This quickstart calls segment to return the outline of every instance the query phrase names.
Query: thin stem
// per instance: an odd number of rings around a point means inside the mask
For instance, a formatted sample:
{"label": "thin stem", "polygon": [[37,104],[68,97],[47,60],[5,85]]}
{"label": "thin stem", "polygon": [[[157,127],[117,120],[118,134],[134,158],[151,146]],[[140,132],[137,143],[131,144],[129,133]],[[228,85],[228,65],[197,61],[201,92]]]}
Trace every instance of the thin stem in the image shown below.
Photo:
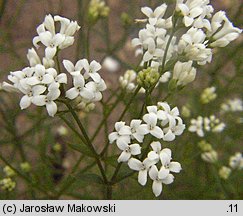
{"label": "thin stem", "polygon": [[105,174],[105,172],[100,160],[99,156],[96,151],[92,144],[91,140],[90,140],[88,135],[84,127],[79,119],[79,118],[76,113],[73,109],[72,107],[67,101],[63,100],[60,102],[63,102],[67,107],[70,111],[70,112],[75,120],[79,128],[84,136],[84,137],[86,141],[87,145],[93,153],[98,166],[104,181],[104,183],[106,183],[108,182],[107,178]]}

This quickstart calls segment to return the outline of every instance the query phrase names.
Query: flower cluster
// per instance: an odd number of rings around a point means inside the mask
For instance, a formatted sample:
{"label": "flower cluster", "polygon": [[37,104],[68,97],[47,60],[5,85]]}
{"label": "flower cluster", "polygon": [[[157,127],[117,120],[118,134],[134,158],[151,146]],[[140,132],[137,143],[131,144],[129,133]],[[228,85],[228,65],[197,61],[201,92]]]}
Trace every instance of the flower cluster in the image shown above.
{"label": "flower cluster", "polygon": [[233,99],[230,99],[226,102],[222,104],[221,105],[221,112],[225,113],[228,112],[238,112],[243,111],[243,103],[241,99],[237,98]]}
{"label": "flower cluster", "polygon": [[[24,95],[20,101],[20,105],[21,109],[26,109],[32,104],[39,106],[45,106],[49,115],[53,117],[56,113],[58,108],[55,101],[63,94],[65,94],[64,84],[68,84],[68,77],[66,73],[62,73],[54,67],[60,68],[59,62],[55,63],[54,58],[58,59],[57,55],[59,51],[70,46],[74,43],[74,33],[80,29],[76,21],[71,21],[65,17],[47,15],[43,23],[37,27],[38,36],[34,37],[33,43],[36,48],[39,48],[39,43],[43,44],[45,48],[45,57],[41,60],[34,48],[28,50],[27,58],[28,58],[30,66],[19,71],[11,72],[8,78],[13,84],[3,83],[3,88],[8,91],[17,91],[23,93]],[[81,102],[90,103],[101,100],[102,96],[100,92],[106,89],[105,83],[97,72],[101,69],[100,64],[94,61],[89,64],[86,59],[82,59],[74,66],[70,61],[64,60],[64,67],[66,68],[73,78],[73,88],[72,88],[66,92],[66,98],[73,99],[81,95]],[[60,23],[60,28],[58,33],[56,33],[56,23]],[[85,72],[82,76],[81,72],[84,69]]]}
{"label": "flower cluster", "polygon": [[[218,47],[224,47],[237,38],[242,31],[238,28],[234,27],[232,23],[229,21],[224,12],[220,11],[213,15],[214,8],[209,3],[211,1],[207,0],[200,1],[196,0],[177,0],[176,5],[176,12],[169,17],[167,9],[167,5],[163,4],[157,7],[154,11],[148,7],[143,7],[141,10],[146,17],[146,19],[136,21],[141,22],[145,22],[146,24],[145,28],[140,29],[138,38],[132,39],[132,46],[139,47],[135,53],[141,53],[143,56],[143,62],[160,71],[160,76],[162,76],[165,71],[161,71],[160,67],[171,60],[176,63],[173,79],[178,80],[178,85],[185,85],[194,80],[196,75],[196,69],[192,67],[192,64],[196,64],[203,65],[212,61],[213,48]],[[183,35],[181,32],[182,28],[187,31]],[[180,67],[186,68],[183,71]],[[164,18],[166,12],[166,18]],[[183,62],[180,61],[181,58]]]}
{"label": "flower cluster", "polygon": [[223,131],[226,125],[218,119],[213,115],[209,116],[211,117],[206,117],[198,116],[197,119],[191,119],[191,124],[189,128],[187,129],[191,132],[196,132],[199,137],[203,137],[205,135],[205,131],[209,132],[210,131],[214,133],[219,133]]}
{"label": "flower cluster", "polygon": [[232,156],[231,156],[229,160],[229,164],[227,168],[227,166],[222,166],[219,171],[219,175],[222,179],[227,180],[232,172],[232,171],[237,170],[242,170],[243,168],[243,158],[242,153],[238,152],[237,152]]}
{"label": "flower cluster", "polygon": [[120,76],[119,81],[122,88],[127,90],[128,91],[133,91],[135,89],[136,85],[134,82],[136,81],[137,75],[135,71],[133,70],[127,70],[124,74],[123,76]]}
{"label": "flower cluster", "polygon": [[90,103],[102,100],[102,94],[100,93],[106,89],[106,85],[104,81],[101,77],[98,72],[101,68],[101,66],[98,62],[94,61],[93,60],[90,64],[87,59],[83,59],[78,61],[75,65],[70,61],[68,60],[64,60],[63,62],[64,66],[68,72],[69,72],[72,77],[73,81],[73,87],[67,91],[66,92],[66,97],[72,100],[75,99],[80,96],[82,98],[82,102],[89,103]]}
{"label": "flower cluster", "polygon": [[91,0],[89,4],[88,14],[89,20],[91,23],[95,23],[99,18],[103,18],[108,16],[110,11],[110,8],[107,6],[106,5],[105,1],[101,0]]}
{"label": "flower cluster", "polygon": [[[160,142],[152,142],[151,146],[153,151],[148,154],[148,158],[144,159],[142,162],[133,157],[141,154],[141,150],[145,144],[145,136],[150,135],[153,139],[166,141],[167,142],[173,141],[176,137],[182,134],[185,128],[182,120],[179,116],[179,111],[177,107],[171,109],[169,105],[165,102],[160,102],[155,106],[147,106],[147,113],[143,116],[142,120],[138,119],[133,119],[130,124],[130,126],[126,125],[125,122],[117,122],[115,125],[115,131],[109,134],[109,139],[110,143],[116,142],[117,146],[122,152],[118,159],[118,162],[128,162],[128,164],[131,169],[139,171],[139,183],[145,186],[147,179],[147,172],[150,171],[150,176],[153,181],[153,193],[157,196],[162,192],[162,183],[168,184],[173,182],[173,175],[169,172],[179,172],[181,168],[180,169],[179,163],[170,162],[171,158],[171,151],[167,149],[162,150],[161,147]],[[159,172],[155,165],[160,161],[162,166]]]}
{"label": "flower cluster", "polygon": [[204,89],[201,95],[200,99],[203,104],[207,104],[216,99],[217,98],[216,89],[214,86],[212,87],[211,87]]}

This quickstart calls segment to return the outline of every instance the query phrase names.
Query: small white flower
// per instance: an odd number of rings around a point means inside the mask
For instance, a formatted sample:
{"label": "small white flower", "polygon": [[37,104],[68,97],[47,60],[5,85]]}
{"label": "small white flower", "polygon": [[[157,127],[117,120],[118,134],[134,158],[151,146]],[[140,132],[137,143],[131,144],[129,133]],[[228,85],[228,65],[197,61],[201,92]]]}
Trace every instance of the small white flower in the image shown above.
{"label": "small white flower", "polygon": [[161,19],[164,15],[166,11],[167,7],[167,5],[166,4],[162,4],[153,11],[151,8],[147,7],[142,7],[141,10],[143,14],[144,14],[148,17],[149,21],[150,24],[152,25],[156,25],[159,19]]}
{"label": "small white flower", "polygon": [[141,143],[142,141],[143,143],[144,137],[145,135],[149,133],[148,129],[147,129],[146,125],[142,124],[141,125],[142,121],[141,120],[137,120],[135,119],[131,121],[130,125],[132,138],[137,140],[137,141]]}
{"label": "small white flower", "polygon": [[148,113],[152,113],[156,114],[158,119],[161,120],[166,120],[167,119],[167,115],[165,114],[163,110],[158,110],[158,107],[156,106],[148,106],[147,109]]}
{"label": "small white flower", "polygon": [[102,67],[103,65],[103,68],[112,73],[114,73],[118,71],[120,67],[120,66],[119,62],[112,57],[106,57],[103,62]]}
{"label": "small white flower", "polygon": [[133,70],[127,70],[124,74],[124,76],[120,76],[119,81],[122,87],[123,88],[129,91],[133,91],[135,89],[136,85],[134,83],[135,79],[136,81],[137,76],[136,72]]}
{"label": "small white flower", "polygon": [[141,146],[138,144],[134,144],[128,145],[130,144],[123,143],[123,145],[119,145],[118,147],[123,151],[119,157],[118,160],[119,164],[121,162],[127,162],[131,157],[132,156],[133,156],[141,154]]}
{"label": "small white flower", "polygon": [[147,62],[151,60],[155,57],[156,58],[162,58],[164,53],[163,50],[156,47],[156,44],[154,40],[155,39],[149,38],[143,43],[147,44],[148,49],[147,50],[144,54],[143,59],[144,62]]}
{"label": "small white flower", "polygon": [[63,60],[63,64],[66,70],[73,76],[80,75],[83,68],[82,61],[83,60],[76,61],[78,62],[74,65],[71,61],[67,60]]}
{"label": "small white flower", "polygon": [[21,89],[22,93],[26,94],[21,98],[20,103],[20,105],[21,109],[25,109],[29,107],[31,104],[34,98],[40,95],[45,92],[46,88],[46,87],[41,85],[37,85],[33,87],[29,87],[28,89]]}
{"label": "small white flower", "polygon": [[206,47],[205,42],[206,36],[204,32],[200,29],[199,29],[192,27],[182,36],[178,44],[178,50],[179,54],[183,54],[189,59],[187,60],[197,61],[198,64],[203,65],[207,63],[208,62],[210,63],[212,59],[212,51],[211,49]]}
{"label": "small white flower", "polygon": [[171,109],[168,103],[164,102],[158,102],[158,108],[163,114],[160,115],[166,116],[161,120],[163,120],[162,122],[162,126],[166,125],[168,122],[170,127],[174,127],[176,124],[176,119],[179,115],[179,111],[177,107],[175,107]]}
{"label": "small white flower", "polygon": [[121,147],[130,143],[131,139],[131,129],[130,127],[125,125],[125,122],[116,122],[115,124],[115,128],[116,132],[113,132],[109,134],[109,140],[111,144],[115,141],[116,141],[117,145]]}
{"label": "small white flower", "polygon": [[144,162],[139,161],[138,159],[132,158],[130,160],[129,158],[128,165],[130,169],[140,172],[138,174],[138,181],[143,187],[147,182],[147,176],[148,172],[151,167],[151,166],[155,164],[155,162],[150,160],[147,158],[142,161]]}
{"label": "small white flower", "polygon": [[208,31],[207,35],[211,37],[212,37],[213,42],[210,43],[210,46],[213,47],[223,47],[227,46],[230,42],[238,38],[242,31],[242,30],[233,26],[233,25],[228,19],[223,11],[219,11],[212,17],[211,26],[211,31]]}
{"label": "small white flower", "polygon": [[46,70],[44,66],[40,64],[37,64],[34,69],[34,76],[31,77],[26,79],[26,83],[31,86],[33,86],[39,84],[50,84],[54,81],[54,77],[50,74],[46,73]]}
{"label": "small white flower", "polygon": [[238,152],[236,153],[234,154],[236,155],[231,156],[229,160],[229,164],[232,169],[239,169],[239,170],[243,169],[243,158],[242,153]]}
{"label": "small white flower", "polygon": [[59,97],[61,93],[59,89],[59,84],[57,83],[53,83],[53,84],[49,86],[47,95],[40,95],[33,98],[32,103],[38,106],[46,106],[47,111],[50,116],[53,118],[57,111],[57,106],[55,102],[54,101]]}
{"label": "small white flower", "polygon": [[92,100],[94,97],[94,93],[92,91],[85,87],[85,82],[84,78],[81,74],[74,77],[73,76],[73,81],[74,87],[70,89],[66,92],[66,97],[72,100],[78,97],[79,96],[81,96],[86,99]]}
{"label": "small white flower", "polygon": [[94,96],[92,100],[92,101],[96,102],[94,101],[99,101],[103,98],[102,97],[101,91],[103,91],[107,88],[105,83],[103,79],[100,79],[100,82],[98,83],[92,81],[86,84],[85,87],[91,92],[93,92]]}
{"label": "small white flower", "polygon": [[243,111],[243,103],[241,99],[237,98],[233,99],[231,99],[221,105],[221,112],[225,113],[226,112],[238,112]]}
{"label": "small white flower", "polygon": [[162,186],[163,188],[162,184],[169,184],[173,183],[174,179],[174,176],[171,174],[166,175],[166,177],[162,179],[159,178],[159,173],[158,168],[154,165],[153,165],[150,170],[149,173],[150,178],[153,180],[152,189],[155,196],[158,197],[162,192]]}
{"label": "small white flower", "polygon": [[81,63],[86,72],[85,71],[84,78],[86,79],[90,77],[96,82],[99,83],[101,79],[101,78],[98,72],[101,68],[101,65],[96,61],[95,60],[93,61],[89,64],[88,60],[87,59],[83,59],[82,61],[81,59]]}
{"label": "small white flower", "polygon": [[196,132],[198,136],[202,137],[204,136],[203,125],[203,119],[200,115],[197,119],[193,119],[191,120],[191,124],[188,130],[191,132]]}
{"label": "small white flower", "polygon": [[149,114],[145,114],[143,117],[144,123],[145,121],[147,125],[143,126],[146,127],[144,128],[148,130],[151,135],[159,139],[163,138],[164,134],[161,128],[157,126],[157,123],[158,119],[156,114],[154,113],[147,113]]}

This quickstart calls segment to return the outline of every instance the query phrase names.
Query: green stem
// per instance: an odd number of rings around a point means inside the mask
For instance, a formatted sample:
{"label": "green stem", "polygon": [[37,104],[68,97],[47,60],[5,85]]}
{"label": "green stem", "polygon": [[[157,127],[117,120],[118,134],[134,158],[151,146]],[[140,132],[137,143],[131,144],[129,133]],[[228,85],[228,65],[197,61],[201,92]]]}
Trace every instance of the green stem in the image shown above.
{"label": "green stem", "polygon": [[73,109],[72,107],[67,101],[63,100],[60,102],[62,102],[66,105],[73,117],[82,133],[83,134],[86,141],[87,145],[89,148],[93,153],[98,166],[104,181],[104,183],[106,183],[108,182],[107,178],[105,174],[105,172],[100,160],[99,156],[96,151],[93,145],[92,144],[91,140],[90,140],[88,135],[84,127],[79,119],[78,115],[76,113]]}

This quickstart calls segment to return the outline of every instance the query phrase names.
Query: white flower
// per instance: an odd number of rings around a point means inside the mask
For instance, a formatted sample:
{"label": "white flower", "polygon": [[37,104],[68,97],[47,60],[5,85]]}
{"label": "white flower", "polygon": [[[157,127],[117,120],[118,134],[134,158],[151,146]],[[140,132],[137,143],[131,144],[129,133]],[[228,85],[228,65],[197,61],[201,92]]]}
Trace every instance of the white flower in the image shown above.
{"label": "white flower", "polygon": [[234,154],[236,155],[231,156],[229,160],[229,164],[232,169],[239,169],[239,170],[243,169],[243,160],[242,153],[238,152],[236,153]]}
{"label": "white flower", "polygon": [[125,125],[125,122],[116,122],[115,124],[115,128],[116,132],[113,132],[109,134],[109,137],[108,137],[111,144],[115,141],[116,141],[117,145],[121,150],[122,146],[127,145],[131,140],[131,129],[130,127]]}
{"label": "white flower", "polygon": [[182,134],[185,129],[185,124],[183,124],[183,120],[179,117],[175,117],[176,123],[176,125],[172,126],[169,125],[168,127],[163,129],[164,135],[165,133],[163,140],[166,141],[173,141],[175,138],[175,136],[178,136]]}
{"label": "white flower", "polygon": [[211,47],[223,47],[227,46],[230,42],[238,38],[242,31],[242,30],[233,26],[233,25],[228,19],[223,11],[219,11],[212,17],[211,26],[211,31],[208,31],[207,34],[210,37],[212,37],[212,41],[210,44]]}
{"label": "white flower", "polygon": [[159,139],[163,138],[164,134],[161,128],[157,126],[157,123],[158,119],[156,114],[152,113],[147,113],[149,114],[145,114],[143,117],[144,123],[145,121],[147,125],[145,125],[145,129],[147,129],[151,135]]}
{"label": "white flower", "polygon": [[170,127],[174,127],[176,124],[176,119],[179,115],[179,111],[177,107],[173,107],[175,108],[171,109],[168,103],[164,102],[158,102],[158,109],[159,109],[161,113],[161,117],[162,115],[166,117],[163,117],[162,120],[163,120],[161,124],[162,124],[162,126],[166,125],[168,122]]}
{"label": "white flower", "polygon": [[47,95],[39,95],[33,98],[32,103],[38,106],[46,106],[47,111],[50,116],[53,118],[57,111],[57,106],[55,102],[54,101],[59,97],[61,93],[59,89],[59,83],[53,83],[53,84],[49,86]]}
{"label": "white flower", "polygon": [[71,21],[68,19],[64,17],[58,16],[54,16],[54,20],[60,22],[61,24],[60,33],[66,35],[64,36],[69,36],[69,37],[74,35],[76,31],[77,31],[81,28],[80,27],[77,23],[76,21]]}
{"label": "white flower", "polygon": [[25,109],[29,107],[31,104],[34,98],[45,92],[46,88],[45,86],[41,85],[37,85],[33,87],[29,87],[28,89],[21,89],[22,93],[26,94],[21,98],[20,103],[20,105],[21,109]]}
{"label": "white flower", "polygon": [[66,92],[66,97],[72,100],[79,96],[81,96],[86,99],[92,100],[94,97],[94,93],[92,91],[85,87],[85,82],[84,78],[81,74],[74,77],[73,76],[73,81],[74,87],[70,89]]}
{"label": "white flower", "polygon": [[147,62],[151,60],[155,57],[156,58],[162,58],[164,53],[163,50],[160,49],[156,47],[156,44],[154,40],[155,39],[149,38],[145,41],[145,45],[146,43],[148,48],[147,50],[144,54],[143,59],[144,62]]}
{"label": "white flower", "polygon": [[36,39],[34,44],[37,48],[39,46],[36,44],[40,41],[42,44],[46,46],[45,52],[45,56],[50,59],[54,57],[55,56],[57,51],[57,47],[61,45],[64,41],[65,40],[65,36],[59,33],[54,35],[52,35],[52,33],[48,31],[44,31],[39,34],[38,40]]}
{"label": "white flower", "polygon": [[147,106],[147,109],[148,113],[152,113],[156,114],[158,119],[161,120],[165,120],[167,119],[167,115],[166,114],[163,110],[159,110],[157,106]]}
{"label": "white flower", "polygon": [[50,75],[54,78],[54,82],[61,84],[67,84],[67,75],[64,73],[62,73],[58,74],[56,70],[53,68],[48,68],[46,71],[46,73]]}
{"label": "white flower", "polygon": [[148,17],[149,21],[150,24],[152,25],[156,25],[159,19],[161,19],[164,15],[166,11],[167,7],[167,5],[166,4],[162,4],[153,11],[151,8],[147,7],[142,7],[141,10],[143,14],[144,14]]}
{"label": "white flower", "polygon": [[46,73],[46,70],[44,66],[40,64],[37,64],[34,68],[34,76],[30,77],[26,79],[26,83],[31,86],[33,86],[39,84],[50,84],[54,81],[54,77],[50,74]]}
{"label": "white flower", "polygon": [[[151,150],[148,154],[148,158],[152,161],[156,161],[156,164],[159,160],[161,151],[162,147],[161,148],[161,143],[157,141],[155,143],[155,141],[150,144],[150,145],[152,148],[152,152]],[[171,154],[171,152],[166,152],[169,154]],[[168,150],[163,150],[166,151]]]}
{"label": "white flower", "polygon": [[198,136],[202,137],[204,136],[203,125],[203,119],[200,115],[197,119],[193,119],[191,120],[191,124],[188,130],[191,132],[196,132]]}
{"label": "white flower", "polygon": [[138,181],[143,187],[147,182],[147,176],[148,172],[151,167],[151,166],[155,164],[155,162],[150,160],[147,158],[142,161],[144,162],[139,161],[138,159],[132,158],[130,160],[129,158],[128,165],[130,169],[140,172],[138,174]]}
{"label": "white flower", "polygon": [[237,98],[233,99],[231,99],[221,105],[221,112],[234,112],[243,111],[243,103],[241,99]]}
{"label": "white flower", "polygon": [[184,86],[193,81],[195,81],[194,80],[196,76],[196,70],[192,65],[193,62],[191,61],[185,62],[183,63],[179,61],[175,64],[173,72],[173,79],[177,80],[177,85],[182,86]]}
{"label": "white flower", "polygon": [[[196,27],[200,28],[205,27],[204,25],[208,26],[209,25],[209,21],[207,19],[203,19],[206,17],[204,16],[211,17],[211,13],[213,12],[213,9],[211,5],[207,5],[209,4],[209,0],[185,0],[187,1],[181,0],[177,0],[176,9],[176,11],[180,11],[183,16],[183,21],[186,27],[193,25]],[[202,22],[201,26],[200,24],[199,26],[198,22]]]}
{"label": "white flower", "polygon": [[74,65],[71,61],[67,60],[63,60],[63,64],[66,70],[73,76],[80,75],[81,72],[83,68],[82,61],[83,60],[76,61],[78,62]]}
{"label": "white flower", "polygon": [[212,51],[211,49],[206,47],[205,42],[206,36],[204,32],[200,29],[199,29],[192,27],[182,36],[178,44],[178,50],[179,54],[185,54],[189,61],[190,60],[197,61],[198,64],[203,65],[207,63],[207,62],[211,62],[212,58]]}
{"label": "white flower", "polygon": [[95,60],[93,61],[89,64],[88,60],[87,59],[83,59],[82,61],[81,59],[81,63],[86,72],[85,71],[84,78],[86,79],[90,77],[96,82],[99,83],[101,79],[100,75],[97,72],[101,69],[101,65],[96,61]]}
{"label": "white flower", "polygon": [[104,60],[102,65],[103,67],[104,68],[108,71],[112,73],[114,73],[118,71],[120,67],[120,66],[119,62],[112,57],[106,57]]}
{"label": "white flower", "polygon": [[123,151],[119,157],[118,160],[119,164],[121,162],[127,162],[131,157],[132,156],[138,155],[141,154],[141,146],[138,144],[132,144],[130,145],[126,143],[122,143],[124,144],[122,145],[117,146]]}
{"label": "white flower", "polygon": [[130,125],[132,138],[137,140],[137,141],[141,143],[142,141],[143,143],[144,137],[145,135],[149,133],[148,129],[147,129],[146,125],[142,124],[141,125],[142,121],[143,120],[137,120],[135,119],[131,121]]}
{"label": "white flower", "polygon": [[136,81],[137,76],[136,72],[133,70],[127,70],[124,74],[124,76],[120,76],[119,81],[122,87],[123,88],[129,91],[133,91],[135,89],[136,85],[134,83],[135,79]]}
{"label": "white flower", "polygon": [[105,83],[103,79],[100,79],[100,82],[98,83],[92,81],[86,84],[85,87],[91,92],[93,92],[94,96],[92,100],[92,101],[96,102],[94,101],[99,101],[103,98],[102,97],[101,91],[103,91],[107,88]]}
{"label": "white flower", "polygon": [[160,169],[160,170],[154,165],[150,168],[149,173],[150,178],[154,181],[153,182],[152,188],[153,192],[156,197],[160,195],[162,192],[162,184],[169,184],[173,183],[174,179],[174,176],[169,172],[173,172],[178,173],[181,171],[181,165],[177,162],[170,162],[171,159],[168,155],[167,157],[165,156],[164,160]]}

